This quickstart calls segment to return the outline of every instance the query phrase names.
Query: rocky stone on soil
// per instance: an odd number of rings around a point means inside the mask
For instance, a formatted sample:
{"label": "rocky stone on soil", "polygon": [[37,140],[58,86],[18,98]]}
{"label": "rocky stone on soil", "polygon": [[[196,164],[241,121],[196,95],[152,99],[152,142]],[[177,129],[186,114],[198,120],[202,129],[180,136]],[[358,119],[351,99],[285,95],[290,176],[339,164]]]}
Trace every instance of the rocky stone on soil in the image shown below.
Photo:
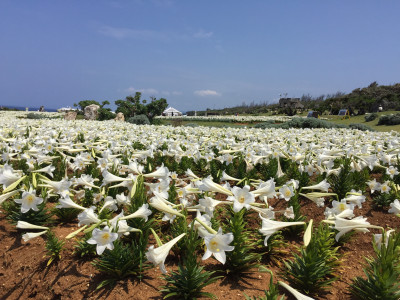
{"label": "rocky stone on soil", "polygon": [[95,104],[91,104],[91,105],[86,106],[84,110],[84,118],[87,120],[96,120],[98,116],[98,112],[99,108],[101,107]]}
{"label": "rocky stone on soil", "polygon": [[69,111],[65,113],[64,118],[66,120],[76,120],[77,112],[73,111]]}
{"label": "rocky stone on soil", "polygon": [[115,118],[115,121],[125,121],[124,114],[122,112],[120,112],[118,113],[117,114]]}

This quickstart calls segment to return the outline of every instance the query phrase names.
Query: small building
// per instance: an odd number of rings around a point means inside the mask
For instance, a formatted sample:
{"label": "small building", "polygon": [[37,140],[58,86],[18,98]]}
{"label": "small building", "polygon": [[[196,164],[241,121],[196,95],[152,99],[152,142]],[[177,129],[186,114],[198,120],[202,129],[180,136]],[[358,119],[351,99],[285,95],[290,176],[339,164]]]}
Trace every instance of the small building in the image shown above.
{"label": "small building", "polygon": [[163,111],[162,116],[182,116],[182,112],[179,111],[172,107],[168,107],[167,109]]}
{"label": "small building", "polygon": [[282,108],[303,109],[304,107],[304,105],[300,102],[300,98],[280,98],[279,103],[279,107]]}
{"label": "small building", "polygon": [[320,118],[319,113],[316,111],[309,111],[307,115],[307,118]]}
{"label": "small building", "polygon": [[74,111],[78,111],[78,109],[76,108],[72,108],[69,106],[65,107],[63,107],[56,110],[59,112],[63,112]]}
{"label": "small building", "polygon": [[350,111],[347,109],[341,109],[338,114],[338,116],[341,116],[343,120],[344,119],[348,119],[346,118],[350,119]]}

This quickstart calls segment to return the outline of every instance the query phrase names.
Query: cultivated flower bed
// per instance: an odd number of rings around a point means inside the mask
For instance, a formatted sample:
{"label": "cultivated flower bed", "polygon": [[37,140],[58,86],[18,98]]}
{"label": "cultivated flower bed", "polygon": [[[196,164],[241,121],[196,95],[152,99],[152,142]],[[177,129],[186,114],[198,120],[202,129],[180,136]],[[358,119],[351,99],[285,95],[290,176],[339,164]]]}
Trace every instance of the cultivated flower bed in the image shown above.
{"label": "cultivated flower bed", "polygon": [[320,299],[349,299],[356,295],[366,299],[370,296],[398,299],[399,271],[400,220],[399,185],[399,135],[395,133],[380,133],[341,129],[301,130],[220,129],[198,127],[140,126],[111,121],[101,122],[17,119],[15,114],[2,114],[0,183],[2,207],[0,217],[2,247],[0,254],[2,264],[1,275],[8,280],[0,287],[0,297],[13,298],[62,298],[135,297],[139,299],[174,297],[178,299],[215,296],[221,299],[241,299],[246,296],[273,299],[280,295]]}

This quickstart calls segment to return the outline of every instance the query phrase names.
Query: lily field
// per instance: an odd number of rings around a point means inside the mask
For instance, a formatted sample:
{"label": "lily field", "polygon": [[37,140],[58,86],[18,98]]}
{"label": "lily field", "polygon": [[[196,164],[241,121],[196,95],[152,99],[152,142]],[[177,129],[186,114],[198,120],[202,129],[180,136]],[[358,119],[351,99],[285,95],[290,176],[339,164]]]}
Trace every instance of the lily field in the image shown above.
{"label": "lily field", "polygon": [[400,299],[400,133],[363,131],[346,129],[270,129],[136,125],[125,122],[108,121],[62,120],[57,113],[46,113],[47,118],[37,120],[27,119],[25,112],[0,112],[0,280],[0,299],[165,299],[370,299]]}

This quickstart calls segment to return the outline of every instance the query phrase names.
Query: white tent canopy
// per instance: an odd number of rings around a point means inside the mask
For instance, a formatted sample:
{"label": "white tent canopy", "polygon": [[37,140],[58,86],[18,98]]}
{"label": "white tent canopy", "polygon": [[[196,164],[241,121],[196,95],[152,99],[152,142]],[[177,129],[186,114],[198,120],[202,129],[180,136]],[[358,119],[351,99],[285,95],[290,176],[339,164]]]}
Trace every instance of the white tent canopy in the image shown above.
{"label": "white tent canopy", "polygon": [[172,107],[168,107],[162,114],[164,116],[181,116],[182,114],[181,112]]}

